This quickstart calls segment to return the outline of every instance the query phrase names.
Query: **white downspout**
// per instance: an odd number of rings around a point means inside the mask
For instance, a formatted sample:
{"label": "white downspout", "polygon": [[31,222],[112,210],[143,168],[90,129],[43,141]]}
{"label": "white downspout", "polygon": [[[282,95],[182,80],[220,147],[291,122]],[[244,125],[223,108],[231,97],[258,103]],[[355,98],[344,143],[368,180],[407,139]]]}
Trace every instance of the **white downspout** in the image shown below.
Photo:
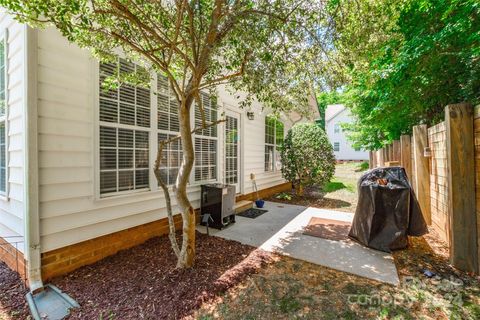
{"label": "white downspout", "polygon": [[43,287],[41,275],[40,225],[39,206],[38,162],[37,107],[37,30],[25,25],[24,26],[24,126],[24,210],[25,234],[25,257],[27,261],[27,274],[30,290],[32,292]]}

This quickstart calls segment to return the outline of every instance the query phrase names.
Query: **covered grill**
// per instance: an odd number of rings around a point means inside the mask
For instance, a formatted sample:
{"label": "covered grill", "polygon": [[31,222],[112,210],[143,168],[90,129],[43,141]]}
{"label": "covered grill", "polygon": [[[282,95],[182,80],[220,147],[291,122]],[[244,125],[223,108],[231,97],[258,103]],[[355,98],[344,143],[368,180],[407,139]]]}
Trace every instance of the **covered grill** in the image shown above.
{"label": "covered grill", "polygon": [[387,168],[378,168],[370,170],[361,177],[358,184],[359,194],[359,199],[349,236],[363,244],[374,249],[389,252],[393,250],[405,248],[408,244],[408,236],[423,236],[428,230],[419,205],[407,177],[405,170],[401,167],[389,167]]}

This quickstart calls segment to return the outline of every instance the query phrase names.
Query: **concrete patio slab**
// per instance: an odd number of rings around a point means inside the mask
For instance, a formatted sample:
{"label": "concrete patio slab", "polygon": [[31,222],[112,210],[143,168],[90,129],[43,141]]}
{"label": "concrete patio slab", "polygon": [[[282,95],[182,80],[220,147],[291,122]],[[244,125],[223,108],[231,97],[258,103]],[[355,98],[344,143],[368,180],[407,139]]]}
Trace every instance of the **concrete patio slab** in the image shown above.
{"label": "concrete patio slab", "polygon": [[[256,219],[252,219],[236,216],[237,222],[222,230],[210,229],[210,234],[227,239],[239,241],[244,244],[255,246],[268,251],[275,252],[298,259],[383,282],[398,285],[399,280],[396,268],[391,254],[386,253],[367,248],[355,242],[342,242],[304,235],[302,230],[308,223],[311,217],[325,218],[342,221],[352,221],[353,214],[329,210],[270,202],[267,202],[265,208],[269,211]],[[198,226],[199,232],[206,232],[205,227]]]}

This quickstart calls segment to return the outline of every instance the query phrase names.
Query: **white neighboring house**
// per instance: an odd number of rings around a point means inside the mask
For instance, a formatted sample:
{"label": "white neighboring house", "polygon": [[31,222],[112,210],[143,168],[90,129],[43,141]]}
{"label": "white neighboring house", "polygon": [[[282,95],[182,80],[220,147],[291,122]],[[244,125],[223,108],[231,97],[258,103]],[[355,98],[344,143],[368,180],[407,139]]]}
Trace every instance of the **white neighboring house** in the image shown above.
{"label": "white neighboring house", "polygon": [[336,160],[342,161],[357,160],[369,160],[369,155],[368,151],[353,148],[350,141],[347,138],[345,133],[342,129],[342,124],[347,123],[353,123],[353,118],[348,108],[341,104],[334,105],[328,105],[325,114],[326,132],[333,147]]}
{"label": "white neighboring house", "polygon": [[[116,90],[105,92],[99,85],[103,76],[112,73],[114,68],[130,70],[139,67],[120,58],[115,64],[99,64],[88,52],[70,43],[55,29],[36,30],[16,22],[7,14],[0,12],[0,246],[0,259],[15,265],[5,247],[19,239],[26,240],[17,247],[31,282],[62,274],[144,241],[148,238],[167,232],[165,200],[152,171],[159,140],[178,133],[176,105],[168,85],[160,75],[154,74],[149,88],[122,86]],[[250,174],[254,173],[261,196],[288,189],[290,185],[281,176],[277,147],[292,124],[298,120],[298,115],[285,115],[278,121],[271,119],[258,101],[252,106],[253,116],[238,107],[239,100],[220,87],[215,100],[203,95],[208,118],[214,120],[225,114],[227,122],[194,135],[196,158],[188,189],[189,197],[196,209],[200,205],[200,185],[207,183],[226,183],[236,185],[237,199],[252,199],[254,195]],[[164,177],[171,186],[178,170],[181,154],[179,144],[172,144],[164,153]],[[199,114],[192,109],[192,122],[200,123]],[[319,117],[316,103],[312,103],[312,117]]]}

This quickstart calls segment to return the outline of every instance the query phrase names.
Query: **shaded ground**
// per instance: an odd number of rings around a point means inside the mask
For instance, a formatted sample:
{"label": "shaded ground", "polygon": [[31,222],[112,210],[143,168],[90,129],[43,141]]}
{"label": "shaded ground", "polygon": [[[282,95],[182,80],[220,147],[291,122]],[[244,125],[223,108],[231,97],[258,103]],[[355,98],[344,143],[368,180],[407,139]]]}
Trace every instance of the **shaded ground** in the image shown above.
{"label": "shaded ground", "polygon": [[256,271],[267,258],[252,247],[232,241],[211,237],[197,233],[197,255],[195,268],[187,270],[175,270],[175,259],[167,237],[154,238],[139,246],[119,253],[92,265],[82,268],[52,282],[79,302],[81,308],[68,319],[179,319],[189,314],[204,302],[235,285],[247,275]]}
{"label": "shaded ground", "polygon": [[[180,319],[190,314],[202,304],[237,284],[249,274],[257,271],[269,259],[267,254],[263,254],[254,248],[236,242],[197,233],[197,256],[195,268],[188,270],[175,270],[176,261],[166,236],[152,239],[141,245],[121,252],[96,263],[79,269],[63,277],[50,281],[68,294],[80,304],[81,308],[73,312],[69,319]],[[4,265],[0,265],[0,320],[27,319],[28,311],[24,298],[25,291],[20,287],[21,283],[16,274]]]}
{"label": "shaded ground", "polygon": [[[173,257],[166,237],[152,239],[146,243],[74,272],[52,282],[76,299],[83,307],[72,315],[71,319],[290,319],[480,319],[480,279],[454,269],[448,264],[448,251],[443,243],[433,233],[423,238],[410,238],[411,246],[406,250],[395,252],[394,256],[402,282],[402,287],[396,287],[287,257],[270,258],[236,242],[198,234],[198,263],[195,269],[184,271],[175,270]],[[19,278],[4,265],[0,263],[0,320],[28,319],[28,310],[23,298],[25,292]],[[424,267],[436,273],[437,277],[429,279],[422,274]]]}
{"label": "shaded ground", "polygon": [[[402,283],[401,287],[384,284],[375,281],[286,257],[277,257],[275,262],[270,264],[259,273],[250,277],[213,302],[204,304],[200,310],[195,314],[195,318],[204,320],[213,319],[384,319],[480,319],[480,299],[479,278],[469,276],[450,267],[446,258],[443,244],[430,234],[427,239],[434,244],[435,253],[423,238],[412,238],[410,248],[394,254]],[[419,271],[423,268],[428,268],[438,274],[437,278],[429,279]]]}
{"label": "shaded ground", "polygon": [[364,172],[364,168],[361,168],[361,163],[345,163],[341,164],[337,164],[334,179],[322,188],[316,187],[311,187],[305,188],[304,196],[298,196],[293,192],[283,192],[270,197],[264,200],[321,208],[332,209],[349,212],[355,212],[358,197],[357,182]]}
{"label": "shaded ground", "polygon": [[27,292],[18,274],[12,271],[2,262],[0,262],[0,320],[21,319],[25,319],[29,318],[29,313],[27,304],[25,300],[25,295]]}

